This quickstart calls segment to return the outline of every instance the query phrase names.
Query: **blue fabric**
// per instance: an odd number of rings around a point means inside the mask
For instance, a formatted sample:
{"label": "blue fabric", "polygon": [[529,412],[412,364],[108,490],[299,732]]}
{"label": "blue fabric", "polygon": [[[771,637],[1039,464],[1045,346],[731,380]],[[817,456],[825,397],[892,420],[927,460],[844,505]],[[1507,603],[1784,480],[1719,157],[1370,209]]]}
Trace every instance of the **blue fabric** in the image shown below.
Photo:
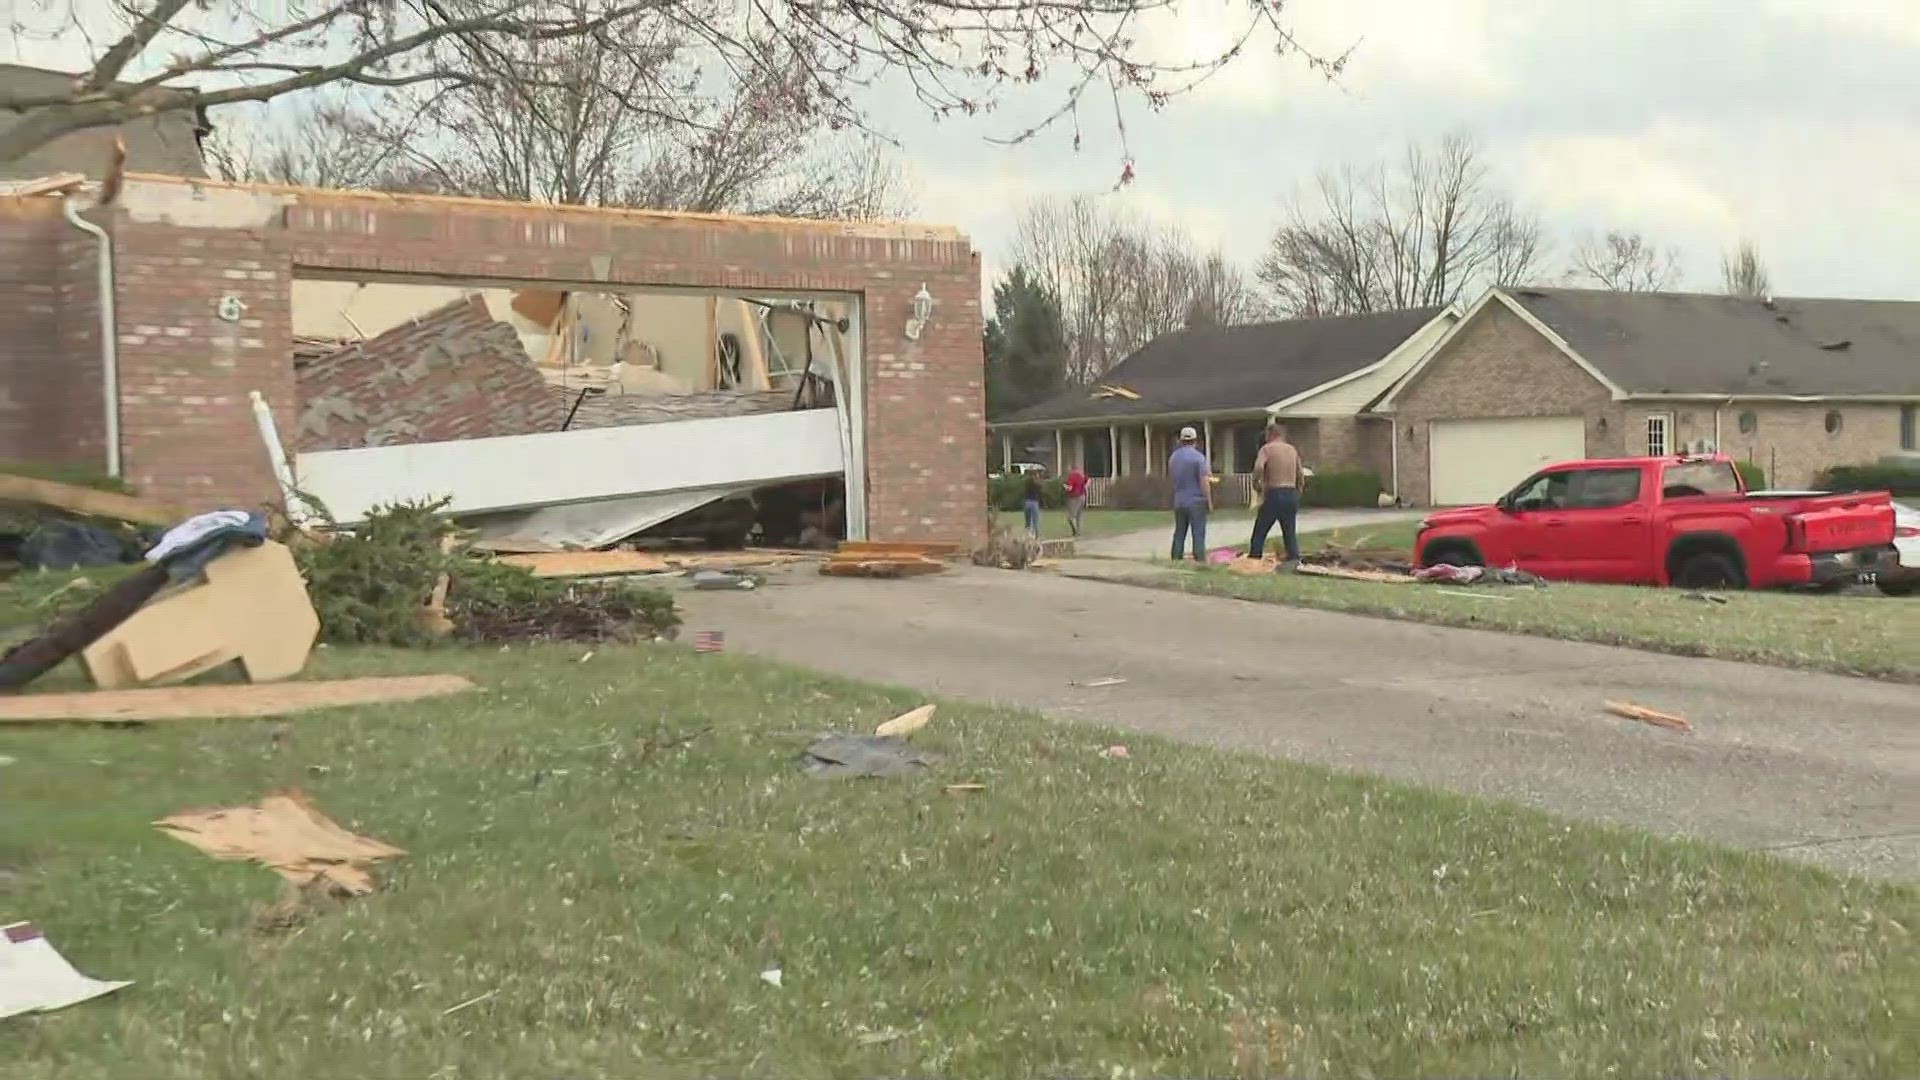
{"label": "blue fabric", "polygon": [[267,520],[262,514],[252,512],[242,524],[223,524],[198,537],[189,545],[167,554],[157,561],[167,569],[171,582],[180,583],[198,578],[209,564],[234,546],[257,547],[267,539]]}
{"label": "blue fabric", "polygon": [[1040,526],[1041,503],[1037,500],[1029,499],[1023,503],[1026,528],[1034,536],[1039,536],[1041,524]]}
{"label": "blue fabric", "polygon": [[1258,512],[1248,551],[1249,558],[1261,558],[1270,530],[1278,523],[1282,531],[1286,557],[1290,561],[1298,561],[1300,554],[1297,537],[1298,491],[1293,488],[1274,488],[1266,491]]}
{"label": "blue fabric", "polygon": [[1182,559],[1186,536],[1191,530],[1193,559],[1204,563],[1206,555],[1206,536],[1208,509],[1204,502],[1198,505],[1175,508],[1175,523],[1172,544],[1172,559],[1177,562]]}
{"label": "blue fabric", "polygon": [[1181,445],[1171,456],[1168,464],[1169,474],[1173,481],[1174,508],[1205,506],[1207,502],[1207,482],[1210,472],[1209,464],[1205,455],[1192,445]]}

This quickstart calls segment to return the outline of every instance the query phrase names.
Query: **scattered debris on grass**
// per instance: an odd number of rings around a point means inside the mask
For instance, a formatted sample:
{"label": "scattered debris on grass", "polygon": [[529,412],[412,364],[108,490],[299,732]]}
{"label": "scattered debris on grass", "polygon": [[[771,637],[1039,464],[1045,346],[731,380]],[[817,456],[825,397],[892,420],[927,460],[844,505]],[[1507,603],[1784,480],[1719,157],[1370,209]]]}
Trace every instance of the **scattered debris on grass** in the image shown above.
{"label": "scattered debris on grass", "polygon": [[1719,605],[1724,605],[1730,602],[1728,598],[1718,594],[1700,591],[1691,591],[1682,594],[1682,599],[1704,602]]}
{"label": "scattered debris on grass", "polygon": [[968,782],[945,785],[944,791],[949,794],[965,794],[982,792],[986,790],[986,785],[981,783]]}
{"label": "scattered debris on grass", "polygon": [[1115,744],[1100,750],[1100,757],[1111,760],[1131,758],[1129,747],[1125,745]]}
{"label": "scattered debris on grass", "polygon": [[970,559],[975,565],[1005,569],[1027,569],[1042,558],[1043,542],[1021,530],[1015,530],[1002,523],[997,513],[989,511],[988,516],[988,540],[970,553]]}
{"label": "scattered debris on grass", "polygon": [[1676,731],[1690,733],[1693,729],[1692,724],[1683,717],[1661,712],[1630,703],[1613,701],[1608,701],[1604,703],[1604,710],[1617,716]]}
{"label": "scattered debris on grass", "polygon": [[702,630],[695,634],[693,646],[696,653],[718,653],[724,650],[724,632],[717,630]]}
{"label": "scattered debris on grass", "polygon": [[1513,597],[1484,593],[1476,593],[1455,589],[1440,589],[1435,591],[1440,594],[1478,600],[1506,602],[1512,601]]}
{"label": "scattered debris on grass", "polygon": [[759,972],[759,978],[768,985],[778,988],[783,985],[783,971],[779,968],[770,968]]}
{"label": "scattered debris on grass", "polygon": [[1101,688],[1125,684],[1128,680],[1118,677],[1105,677],[1084,681],[1073,681],[1069,683],[1070,686],[1080,688]]}
{"label": "scattered debris on grass", "polygon": [[59,953],[33,923],[18,922],[0,927],[0,1019],[31,1013],[51,1012],[90,1000],[132,985],[129,981],[101,981],[84,976]]}
{"label": "scattered debris on grass", "polygon": [[875,730],[876,736],[905,738],[927,726],[936,712],[937,706],[928,703],[878,725]]}
{"label": "scattered debris on grass", "polygon": [[63,721],[126,723],[168,720],[261,717],[321,709],[409,701],[473,690],[474,684],[462,676],[439,674],[419,676],[377,677],[272,684],[169,687],[110,691],[53,693],[0,698],[0,724]]}
{"label": "scattered debris on grass", "polygon": [[1544,588],[1547,583],[1539,576],[1515,567],[1493,568],[1478,566],[1463,566],[1442,563],[1413,570],[1413,577],[1421,581],[1458,585],[1511,585]]}
{"label": "scattered debris on grass", "polygon": [[499,992],[498,988],[465,1000],[442,1011],[442,1017],[450,1016],[471,1007],[482,1003],[496,996]]}
{"label": "scattered debris on grass", "polygon": [[256,860],[299,887],[322,887],[333,896],[364,896],[375,890],[371,869],[376,862],[406,854],[399,848],[347,831],[320,812],[298,789],[265,797],[255,806],[181,812],[155,823],[160,829],[220,860]]}
{"label": "scattered debris on grass", "polygon": [[874,735],[831,734],[816,739],[802,754],[803,770],[811,775],[832,778],[859,777],[898,777],[916,774],[937,762],[939,756],[912,747],[903,738]]}
{"label": "scattered debris on grass", "polygon": [[1358,569],[1335,565],[1322,565],[1302,561],[1294,570],[1302,575],[1391,584],[1408,584],[1416,582],[1417,578],[1402,572],[1368,569]]}

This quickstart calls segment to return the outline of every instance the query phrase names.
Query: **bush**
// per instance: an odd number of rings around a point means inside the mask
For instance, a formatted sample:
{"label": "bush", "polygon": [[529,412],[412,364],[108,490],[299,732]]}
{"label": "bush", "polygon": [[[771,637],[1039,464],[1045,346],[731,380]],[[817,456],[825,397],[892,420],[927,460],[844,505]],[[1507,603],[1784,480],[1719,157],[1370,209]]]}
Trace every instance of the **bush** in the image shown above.
{"label": "bush", "polygon": [[448,501],[401,503],[374,509],[352,532],[337,531],[323,541],[297,542],[296,555],[321,624],[320,639],[330,643],[424,647],[437,641],[421,614],[441,573],[449,576],[447,615],[462,640],[597,640],[673,634],[680,621],[670,593],[625,583],[572,583],[536,577],[531,571],[482,557],[455,540],[458,528],[440,514]]}
{"label": "bush", "polygon": [[1303,506],[1319,508],[1374,508],[1384,487],[1377,473],[1366,470],[1354,470],[1320,473],[1309,479],[1301,500]]}
{"label": "bush", "polygon": [[1767,484],[1765,469],[1753,461],[1741,460],[1734,463],[1736,469],[1746,490],[1753,491],[1766,489]]}
{"label": "bush", "polygon": [[1920,470],[1895,464],[1882,464],[1836,466],[1826,471],[1819,479],[1819,486],[1832,491],[1889,491],[1903,497],[1920,496]]}
{"label": "bush", "polygon": [[[1003,476],[989,480],[989,501],[995,510],[1019,512],[1023,507],[1026,488],[1026,476]],[[1042,481],[1042,508],[1047,509],[1062,509],[1066,501],[1064,481],[1059,479],[1047,479]]]}

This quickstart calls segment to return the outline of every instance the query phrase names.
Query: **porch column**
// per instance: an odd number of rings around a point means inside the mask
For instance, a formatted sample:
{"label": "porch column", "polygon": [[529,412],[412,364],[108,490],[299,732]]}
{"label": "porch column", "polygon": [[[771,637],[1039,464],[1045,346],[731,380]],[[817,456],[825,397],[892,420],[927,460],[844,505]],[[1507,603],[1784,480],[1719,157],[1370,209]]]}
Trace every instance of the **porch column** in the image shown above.
{"label": "porch column", "polygon": [[1003,435],[1001,439],[1002,455],[1002,472],[1010,471],[1013,459],[1012,440],[1012,435]]}
{"label": "porch column", "polygon": [[1109,430],[1110,453],[1109,458],[1111,476],[1116,477],[1123,475],[1123,465],[1120,454],[1121,446],[1118,439],[1117,426],[1110,425]]}
{"label": "porch column", "polygon": [[[1205,441],[1206,453],[1210,470],[1216,469],[1218,460],[1216,456],[1212,419],[1205,419],[1203,423],[1203,437]],[[1219,468],[1220,472],[1224,473],[1231,470]]]}
{"label": "porch column", "polygon": [[1058,475],[1063,474],[1068,468],[1064,451],[1064,440],[1061,428],[1056,427],[1054,433],[1055,450],[1054,467],[1054,473]]}
{"label": "porch column", "polygon": [[1151,425],[1142,425],[1143,439],[1144,473],[1149,476],[1153,475],[1153,465],[1155,457],[1155,451],[1152,443],[1153,429]]}

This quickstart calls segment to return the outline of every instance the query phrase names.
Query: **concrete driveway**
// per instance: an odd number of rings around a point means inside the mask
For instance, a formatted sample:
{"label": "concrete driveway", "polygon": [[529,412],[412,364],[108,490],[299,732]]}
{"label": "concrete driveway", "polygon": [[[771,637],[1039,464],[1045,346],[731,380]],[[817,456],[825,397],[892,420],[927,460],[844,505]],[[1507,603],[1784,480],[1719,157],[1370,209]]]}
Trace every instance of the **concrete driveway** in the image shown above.
{"label": "concrete driveway", "polygon": [[[768,589],[745,593],[683,593],[688,629],[724,629],[730,649],[956,698],[1029,707],[1050,715],[1393,777],[1472,794],[1508,798],[1567,815],[1780,853],[1847,872],[1920,880],[1920,687],[1154,591],[1117,584],[967,567],[927,578],[896,581],[830,580],[802,567],[775,575]],[[1690,717],[1697,731],[1685,736],[1603,715],[1604,699],[1623,699]],[[1085,690],[1070,682],[1124,676],[1125,685]]]}
{"label": "concrete driveway", "polygon": [[[1077,540],[1075,547],[1078,555],[1107,558],[1166,559],[1169,554],[1172,522],[1170,513],[1164,526],[1109,536]],[[1361,538],[1368,526],[1416,520],[1427,512],[1419,510],[1362,510],[1311,509],[1300,512],[1298,526],[1301,532],[1335,529],[1352,529],[1354,539]],[[1223,510],[1214,513],[1209,529],[1208,548],[1246,543],[1254,516],[1243,509]],[[1275,530],[1270,543],[1279,544],[1279,532]]]}

